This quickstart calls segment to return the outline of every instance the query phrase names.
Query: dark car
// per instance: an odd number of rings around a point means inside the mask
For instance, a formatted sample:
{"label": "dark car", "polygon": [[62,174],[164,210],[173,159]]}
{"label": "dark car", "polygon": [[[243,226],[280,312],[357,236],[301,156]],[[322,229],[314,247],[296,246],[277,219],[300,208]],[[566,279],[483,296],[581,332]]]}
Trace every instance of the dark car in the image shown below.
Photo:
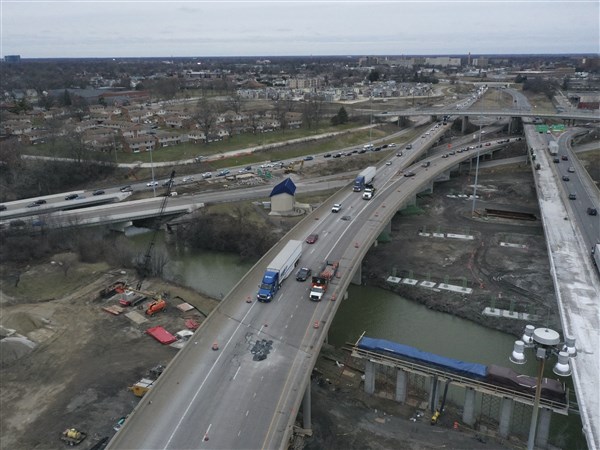
{"label": "dark car", "polygon": [[120,191],[123,192],[132,192],[133,190],[133,188],[129,185],[125,186],[124,186],[120,188]]}
{"label": "dark car", "polygon": [[104,195],[105,193],[105,191],[103,190],[97,190],[92,193],[93,196]]}
{"label": "dark car", "polygon": [[574,193],[570,193],[569,195],[569,199],[571,200],[575,200],[576,198],[576,194]]}
{"label": "dark car", "polygon": [[568,161],[568,157],[567,155],[563,155],[562,154],[561,159],[566,161],[567,159]]}
{"label": "dark car", "polygon": [[562,177],[563,182],[564,181],[570,181],[570,178],[568,176],[564,175]]}
{"label": "dark car", "polygon": [[411,177],[415,176],[415,173],[410,171],[408,171],[404,173],[404,176],[407,177]]}
{"label": "dark car", "polygon": [[306,242],[306,243],[310,244],[314,244],[318,239],[319,235],[317,234],[311,234],[307,237]]}
{"label": "dark car", "polygon": [[34,207],[36,207],[40,206],[40,204],[35,202],[33,202],[27,205],[28,208]]}
{"label": "dark car", "polygon": [[0,211],[4,211],[7,210],[7,209],[6,205],[0,205]]}
{"label": "dark car", "polygon": [[553,162],[556,163],[560,163],[560,159],[556,157],[554,159],[553,157]]}
{"label": "dark car", "polygon": [[78,194],[70,194],[65,197],[65,200],[73,200],[78,198]]}
{"label": "dark car", "polygon": [[587,210],[587,214],[589,215],[596,216],[597,214],[597,210],[596,208],[588,207]]}
{"label": "dark car", "polygon": [[324,156],[324,158],[328,158],[332,157],[332,154],[330,153],[326,153]]}
{"label": "dark car", "polygon": [[304,156],[304,161],[309,161],[314,159],[314,157],[312,156],[306,156],[305,158]]}
{"label": "dark car", "polygon": [[303,267],[297,272],[296,279],[298,281],[304,281],[308,279],[311,276],[312,272],[310,268]]}

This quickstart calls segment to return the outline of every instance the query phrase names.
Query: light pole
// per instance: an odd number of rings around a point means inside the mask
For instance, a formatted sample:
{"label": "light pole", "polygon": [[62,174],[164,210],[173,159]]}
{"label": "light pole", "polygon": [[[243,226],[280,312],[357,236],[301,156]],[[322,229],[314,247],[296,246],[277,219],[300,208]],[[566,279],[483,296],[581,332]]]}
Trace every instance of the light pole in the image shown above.
{"label": "light pole", "polygon": [[546,327],[536,328],[532,325],[526,325],[522,339],[515,341],[513,352],[509,358],[512,363],[519,364],[526,364],[526,357],[524,351],[525,348],[535,348],[535,358],[540,362],[538,368],[534,401],[527,448],[533,450],[535,445],[535,438],[539,406],[541,394],[544,368],[546,359],[549,359],[551,355],[557,355],[558,361],[553,369],[554,374],[561,376],[567,376],[571,375],[571,366],[570,359],[576,357],[575,339],[571,337],[565,337],[565,342],[561,344],[559,333]]}
{"label": "light pole", "polygon": [[484,133],[485,132],[481,130],[481,123],[480,121],[479,136],[477,148],[476,165],[476,170],[474,183],[473,196],[473,201],[471,215],[474,216],[475,207],[476,203],[476,196],[478,180],[478,174],[479,162],[481,143],[481,139],[482,133]]}
{"label": "light pole", "polygon": [[155,198],[156,194],[156,188],[154,174],[153,164],[152,151],[154,150],[150,149],[150,155],[151,169],[152,181],[153,195]]}

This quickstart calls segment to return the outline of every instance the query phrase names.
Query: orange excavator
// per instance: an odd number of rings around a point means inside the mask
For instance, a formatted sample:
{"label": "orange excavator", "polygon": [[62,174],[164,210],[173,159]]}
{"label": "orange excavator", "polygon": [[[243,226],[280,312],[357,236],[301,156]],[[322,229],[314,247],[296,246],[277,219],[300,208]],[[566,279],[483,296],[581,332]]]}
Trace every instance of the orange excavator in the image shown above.
{"label": "orange excavator", "polygon": [[[154,292],[144,291],[127,286],[126,290],[138,293],[143,295],[154,300],[146,307],[145,314],[151,316],[158,312],[165,311],[167,307],[167,303],[165,299],[167,295],[166,293],[158,294]],[[139,309],[141,309],[144,307],[140,304]]]}

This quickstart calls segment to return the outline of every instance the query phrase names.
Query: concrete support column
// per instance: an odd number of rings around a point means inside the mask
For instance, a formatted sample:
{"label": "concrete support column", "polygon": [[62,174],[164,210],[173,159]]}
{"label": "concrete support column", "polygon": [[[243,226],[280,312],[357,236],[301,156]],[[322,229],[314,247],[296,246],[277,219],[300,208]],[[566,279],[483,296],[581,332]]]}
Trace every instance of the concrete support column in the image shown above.
{"label": "concrete support column", "polygon": [[401,369],[397,369],[396,391],[395,396],[395,400],[398,402],[403,403],[406,401],[408,388],[408,377],[406,372]]}
{"label": "concrete support column", "polygon": [[383,232],[390,234],[392,230],[391,225],[391,221],[390,221],[385,225],[385,229],[384,227]]}
{"label": "concrete support column", "polygon": [[511,422],[514,403],[513,399],[507,398],[503,398],[501,408],[500,414],[499,431],[499,435],[504,438],[508,438],[510,431],[510,426]]}
{"label": "concrete support column", "polygon": [[415,206],[416,204],[416,195],[417,194],[413,195],[406,200],[406,206]]}
{"label": "concrete support column", "polygon": [[463,116],[462,118],[461,129],[461,133],[464,134],[466,133],[469,122],[468,116]]}
{"label": "concrete support column", "polygon": [[306,430],[312,430],[311,419],[311,384],[310,379],[305,389],[302,406],[303,428]]}
{"label": "concrete support column", "polygon": [[470,426],[474,426],[475,422],[475,405],[476,393],[473,388],[467,387],[465,390],[465,398],[464,402],[463,411],[462,422]]}
{"label": "concrete support column", "polygon": [[544,449],[547,448],[549,435],[552,412],[549,408],[541,408],[541,410],[539,413],[539,419],[537,429],[535,444],[539,447]]}
{"label": "concrete support column", "polygon": [[367,360],[365,364],[365,376],[364,387],[365,393],[369,394],[373,394],[375,390],[375,380],[376,370],[375,363],[371,362],[372,361]]}
{"label": "concrete support column", "polygon": [[357,285],[361,285],[362,283],[362,268],[360,262],[352,278],[351,283]]}
{"label": "concrete support column", "polygon": [[428,403],[432,414],[437,409],[438,405],[439,398],[440,384],[437,376],[430,376],[429,391],[429,399]]}

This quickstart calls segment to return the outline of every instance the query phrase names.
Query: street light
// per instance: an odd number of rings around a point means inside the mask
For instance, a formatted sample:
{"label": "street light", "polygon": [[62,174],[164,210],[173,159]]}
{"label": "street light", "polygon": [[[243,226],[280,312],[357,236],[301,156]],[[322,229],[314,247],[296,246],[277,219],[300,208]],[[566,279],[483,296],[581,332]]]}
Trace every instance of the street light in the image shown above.
{"label": "street light", "polygon": [[482,125],[480,120],[479,137],[477,148],[476,165],[475,181],[474,182],[473,197],[473,201],[471,215],[473,217],[475,209],[476,200],[476,196],[478,180],[478,173],[480,153],[481,144],[481,140],[482,134],[486,131],[482,131],[481,128]]}
{"label": "street light", "polygon": [[526,364],[526,357],[524,351],[525,348],[535,348],[535,358],[539,361],[533,409],[527,447],[530,450],[534,449],[539,406],[545,361],[552,355],[557,355],[558,361],[552,370],[556,375],[563,376],[567,376],[571,375],[571,365],[570,360],[576,356],[575,338],[565,336],[565,342],[561,344],[559,333],[546,327],[536,328],[532,325],[527,325],[520,340],[515,341],[513,352],[509,358],[512,363],[519,364]]}
{"label": "street light", "polygon": [[155,198],[156,194],[156,188],[154,175],[154,171],[152,155],[152,148],[148,151],[150,151],[150,155],[151,169],[152,181],[153,195]]}

